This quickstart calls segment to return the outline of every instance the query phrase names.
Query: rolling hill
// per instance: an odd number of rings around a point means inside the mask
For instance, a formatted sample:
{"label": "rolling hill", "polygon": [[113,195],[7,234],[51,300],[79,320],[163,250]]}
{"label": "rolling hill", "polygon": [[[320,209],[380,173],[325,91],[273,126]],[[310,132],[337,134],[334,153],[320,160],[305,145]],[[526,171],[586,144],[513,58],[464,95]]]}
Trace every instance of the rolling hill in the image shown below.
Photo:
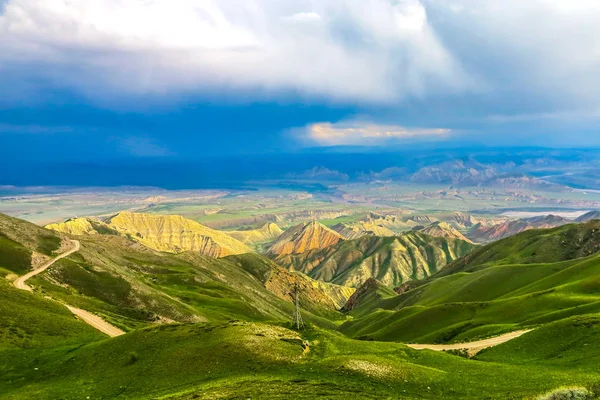
{"label": "rolling hill", "polygon": [[431,343],[468,340],[541,325],[573,316],[600,312],[599,278],[600,274],[600,220],[581,225],[573,224],[549,230],[538,230],[528,231],[483,247],[451,264],[432,277],[402,291],[400,295],[386,298],[369,306],[370,313],[362,312],[361,316],[342,325],[339,330],[353,337],[369,337],[377,340],[408,341]]}

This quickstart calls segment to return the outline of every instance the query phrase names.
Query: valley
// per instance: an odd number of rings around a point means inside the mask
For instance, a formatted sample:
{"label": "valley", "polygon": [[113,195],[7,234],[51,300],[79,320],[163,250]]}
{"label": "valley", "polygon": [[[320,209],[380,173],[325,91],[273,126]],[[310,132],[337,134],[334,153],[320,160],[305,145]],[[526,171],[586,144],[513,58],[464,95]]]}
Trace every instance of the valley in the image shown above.
{"label": "valley", "polygon": [[[597,289],[600,243],[597,212],[515,218],[508,215],[442,211],[427,213],[405,210],[379,209],[362,212],[355,209],[348,215],[313,214],[309,221],[257,222],[238,230],[216,229],[182,216],[124,210],[106,216],[81,216],[41,227],[22,220],[0,215],[0,280],[0,356],[14,361],[0,369],[0,391],[13,399],[27,398],[34,390],[37,398],[49,399],[82,393],[95,397],[230,398],[234,393],[259,398],[289,396],[312,399],[315,393],[334,398],[360,393],[362,398],[396,397],[415,398],[480,398],[482,392],[491,398],[518,398],[536,396],[569,384],[598,391],[595,347],[573,350],[570,343],[594,343],[600,314],[600,293]],[[291,325],[294,286],[299,289],[300,312],[307,327],[297,332]],[[547,335],[549,328],[558,339],[546,344],[548,353],[540,353],[528,336]],[[580,365],[576,368],[559,361],[562,351]],[[111,381],[79,384],[100,373]],[[32,369],[61,371],[51,375],[31,375]],[[492,374],[497,386],[480,378]],[[159,366],[168,359],[169,370]]]}

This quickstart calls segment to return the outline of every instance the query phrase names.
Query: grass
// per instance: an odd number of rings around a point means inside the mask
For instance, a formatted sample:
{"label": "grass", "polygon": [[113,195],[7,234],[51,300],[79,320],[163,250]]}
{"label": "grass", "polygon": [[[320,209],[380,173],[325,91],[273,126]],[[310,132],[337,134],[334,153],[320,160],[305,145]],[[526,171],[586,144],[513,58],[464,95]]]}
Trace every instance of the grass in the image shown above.
{"label": "grass", "polygon": [[87,342],[104,338],[102,334],[85,324],[76,320],[72,314],[61,304],[15,288],[4,280],[0,278],[0,351],[33,348],[37,349],[44,348],[49,348]]}
{"label": "grass", "polygon": [[18,243],[0,234],[0,276],[12,273],[19,275],[23,274],[30,270],[31,266],[31,251]]}
{"label": "grass", "polygon": [[337,398],[351,396],[362,398],[415,398],[446,399],[519,398],[535,396],[564,385],[592,387],[597,377],[594,370],[583,368],[576,371],[532,364],[525,366],[470,360],[442,353],[413,350],[399,344],[375,342],[359,342],[326,330],[311,328],[301,335],[279,326],[251,323],[231,323],[219,325],[196,324],[182,325],[168,325],[140,330],[117,338],[69,348],[49,350],[40,353],[24,352],[12,369],[0,375],[0,392],[8,399],[36,398],[41,399],[68,398],[158,398],[181,399],[208,398],[308,398],[322,397]]}

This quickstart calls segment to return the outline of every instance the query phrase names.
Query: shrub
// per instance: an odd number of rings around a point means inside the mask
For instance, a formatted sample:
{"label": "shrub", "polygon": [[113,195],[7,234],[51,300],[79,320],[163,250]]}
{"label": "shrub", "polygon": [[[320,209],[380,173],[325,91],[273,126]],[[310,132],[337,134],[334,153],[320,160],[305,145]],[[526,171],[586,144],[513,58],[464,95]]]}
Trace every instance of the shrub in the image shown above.
{"label": "shrub", "polygon": [[584,388],[561,388],[548,393],[538,397],[537,400],[590,400],[595,398],[592,392]]}
{"label": "shrub", "polygon": [[133,364],[139,360],[139,355],[135,352],[131,352],[129,353],[128,364]]}

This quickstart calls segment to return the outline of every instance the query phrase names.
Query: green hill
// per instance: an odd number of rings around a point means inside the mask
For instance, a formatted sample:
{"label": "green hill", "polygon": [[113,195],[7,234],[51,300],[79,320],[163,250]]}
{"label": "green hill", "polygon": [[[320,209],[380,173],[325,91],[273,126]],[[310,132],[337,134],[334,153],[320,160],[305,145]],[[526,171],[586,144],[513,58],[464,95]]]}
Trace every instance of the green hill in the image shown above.
{"label": "green hill", "polygon": [[0,213],[0,277],[4,277],[10,275],[19,275],[23,274],[31,269],[32,265],[41,265],[45,262],[50,259],[52,255],[60,249],[62,240],[60,236],[51,231],[41,228],[34,224],[4,215]]}
{"label": "green hill", "polygon": [[465,399],[530,397],[567,384],[591,387],[597,382],[596,368],[587,366],[575,371],[532,364],[517,366],[494,362],[475,361],[441,353],[412,350],[401,344],[374,342],[359,342],[321,329],[309,329],[302,334],[277,326],[252,323],[230,323],[219,325],[198,324],[166,325],[141,330],[113,339],[40,353],[27,352],[0,376],[0,391],[6,399],[109,398],[145,399],[150,398],[185,399],[255,398],[293,398],[298,399],[355,397],[368,399],[391,398]]}
{"label": "green hill", "polygon": [[472,244],[461,240],[429,236],[418,232],[411,232],[397,237],[380,237],[368,236],[353,240],[341,242],[335,245],[322,249],[278,257],[277,262],[285,267],[302,272],[315,279],[326,282],[330,282],[346,286],[358,287],[369,278],[374,278],[391,287],[399,285],[407,281],[417,279],[423,279],[433,274],[452,261],[467,254],[476,247]]}
{"label": "green hill", "polygon": [[[539,325],[577,315],[600,312],[600,255],[596,254],[586,257],[564,261],[526,264],[508,264],[510,260],[533,261],[539,259],[549,260],[553,257],[559,260],[590,253],[596,244],[594,225],[587,224],[582,226],[572,225],[545,231],[529,231],[484,247],[449,266],[450,273],[445,270],[424,282],[420,285],[397,296],[383,299],[369,307],[370,314],[345,323],[339,329],[352,337],[365,337],[383,340],[430,343],[468,340]],[[540,255],[532,255],[535,246],[539,246]]]}
{"label": "green hill", "polygon": [[571,224],[551,229],[541,229],[530,230],[485,246],[474,251],[467,256],[458,260],[440,272],[438,276],[463,271],[468,272],[491,265],[549,263],[585,257],[600,251],[600,219],[581,224]]}

